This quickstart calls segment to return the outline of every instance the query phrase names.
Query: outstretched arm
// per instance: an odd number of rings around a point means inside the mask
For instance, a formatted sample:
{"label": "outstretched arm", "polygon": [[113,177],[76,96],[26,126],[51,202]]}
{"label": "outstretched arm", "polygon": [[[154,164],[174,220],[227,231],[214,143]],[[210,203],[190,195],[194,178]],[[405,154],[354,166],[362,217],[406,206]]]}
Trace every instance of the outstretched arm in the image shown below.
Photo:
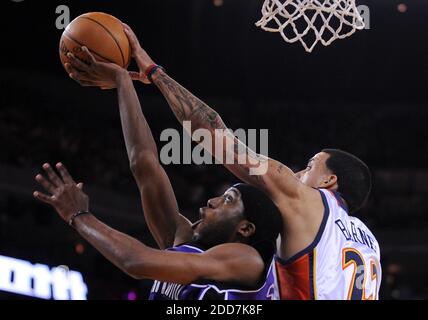
{"label": "outstretched arm", "polygon": [[[215,131],[222,130],[225,134],[221,137],[223,149],[221,154],[215,150],[216,143],[205,145],[202,141],[202,145],[234,174],[240,179],[261,189],[268,193],[274,201],[279,201],[285,198],[292,198],[297,197],[300,191],[300,187],[303,187],[290,168],[277,161],[258,154],[251,150],[240,141],[233,134],[227,127],[219,114],[205,103],[199,99],[166,74],[163,70],[158,69],[153,76],[153,82],[161,91],[179,122],[190,121],[192,130],[204,129],[211,133],[212,141],[219,141]],[[237,161],[242,155],[246,161]],[[231,165],[227,159],[235,159]],[[263,174],[257,174],[259,169]],[[232,146],[230,149],[226,146]]]}
{"label": "outstretched arm", "polygon": [[[240,179],[262,189],[269,194],[274,201],[281,201],[286,198],[295,198],[300,193],[302,188],[305,189],[289,168],[279,162],[257,154],[239,141],[227,127],[218,113],[191,93],[170,77],[161,69],[157,69],[152,76],[153,82],[161,91],[179,122],[190,121],[192,130],[205,129],[209,131],[214,142],[220,138],[215,134],[220,130],[225,133],[221,138],[223,150],[219,151],[215,149],[216,143],[206,144],[201,142],[204,147]],[[154,62],[140,44],[136,36],[128,25],[123,25],[130,41],[136,61],[140,69],[139,73],[132,73],[133,79],[142,81],[144,83],[150,83],[144,73]],[[234,159],[233,163],[228,165],[230,159]]]}
{"label": "outstretched arm", "polygon": [[198,280],[205,279],[223,282],[235,282],[245,285],[255,285],[262,274],[264,266],[263,262],[255,249],[249,246],[241,244],[228,244],[211,249],[201,254],[174,252],[165,250],[161,251],[148,247],[132,237],[113,229],[101,222],[92,215],[85,215],[77,218],[74,225],[79,234],[95,247],[105,257],[119,268],[129,275],[137,279],[150,279],[182,284],[189,284]]}
{"label": "outstretched arm", "polygon": [[46,190],[49,194],[35,192],[34,196],[39,200],[53,206],[63,220],[72,224],[79,234],[95,247],[98,251],[119,268],[131,276],[138,279],[145,278],[182,284],[188,284],[201,279],[207,279],[222,282],[233,282],[250,286],[255,285],[259,280],[264,268],[263,261],[254,248],[241,244],[227,244],[216,247],[202,254],[192,254],[157,250],[148,247],[137,240],[129,236],[111,228],[98,220],[90,212],[72,218],[77,212],[89,212],[89,198],[82,190],[82,184],[77,185],[62,164],[57,164],[56,168],[60,173],[60,178],[56,173],[47,163],[43,167],[49,178],[47,179],[41,175],[37,175],[36,179]]}
{"label": "outstretched arm", "polygon": [[131,169],[140,191],[145,218],[149,228],[160,248],[164,249],[170,247],[178,243],[182,243],[190,240],[193,233],[190,222],[184,217],[180,215],[175,195],[169,179],[164,169],[159,161],[157,147],[149,126],[141,109],[140,104],[131,79],[127,73],[122,73],[118,82],[118,93],[121,122]]}
{"label": "outstretched arm", "polygon": [[[105,79],[113,76],[113,80],[117,89],[122,128],[131,169],[140,191],[145,219],[150,231],[161,249],[173,246],[175,242],[185,242],[190,240],[192,235],[191,224],[187,219],[180,215],[176,199],[169,179],[159,161],[157,147],[148,124],[141,109],[140,103],[131,79],[127,71],[114,65],[97,62],[85,48],[88,64],[85,64],[73,56],[69,56],[72,66],[67,66],[73,78],[79,81],[94,82],[93,78]],[[93,79],[87,79],[88,75]]]}

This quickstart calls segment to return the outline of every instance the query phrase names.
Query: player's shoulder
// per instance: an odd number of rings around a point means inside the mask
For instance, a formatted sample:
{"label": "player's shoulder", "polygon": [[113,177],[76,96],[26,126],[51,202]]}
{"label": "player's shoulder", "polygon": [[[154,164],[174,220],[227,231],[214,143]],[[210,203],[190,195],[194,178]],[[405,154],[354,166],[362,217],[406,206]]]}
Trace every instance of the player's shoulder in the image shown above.
{"label": "player's shoulder", "polygon": [[204,256],[230,261],[234,261],[238,263],[243,263],[254,265],[264,265],[264,262],[259,252],[253,247],[249,245],[241,243],[225,243],[213,247],[205,252]]}
{"label": "player's shoulder", "polygon": [[205,252],[207,255],[215,254],[216,255],[225,255],[230,256],[228,255],[237,256],[259,256],[258,251],[253,247],[249,245],[241,243],[223,243],[225,244],[220,244],[215,246],[211,248]]}

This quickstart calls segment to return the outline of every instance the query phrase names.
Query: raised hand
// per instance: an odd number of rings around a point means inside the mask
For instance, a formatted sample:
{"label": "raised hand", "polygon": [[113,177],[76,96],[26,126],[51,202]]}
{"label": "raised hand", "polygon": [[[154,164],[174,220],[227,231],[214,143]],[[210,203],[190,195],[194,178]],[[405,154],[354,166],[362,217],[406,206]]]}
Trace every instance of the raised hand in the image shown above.
{"label": "raised hand", "polygon": [[83,185],[82,183],[76,184],[64,165],[59,162],[56,167],[60,174],[60,177],[49,164],[44,164],[43,168],[49,178],[45,178],[42,174],[38,174],[35,179],[45,190],[47,194],[37,191],[33,192],[33,196],[40,201],[51,205],[58,213],[62,219],[68,222],[73,215],[79,212],[87,212],[89,209],[89,197],[82,191]]}
{"label": "raised hand", "polygon": [[130,44],[132,52],[132,56],[136,61],[139,68],[139,72],[129,72],[129,73],[133,80],[137,80],[142,82],[146,84],[150,84],[150,82],[145,75],[145,72],[148,67],[154,64],[154,62],[147,53],[141,46],[135,34],[131,28],[127,24],[123,23],[124,31],[128,37]]}
{"label": "raised hand", "polygon": [[94,86],[99,87],[102,89],[111,89],[116,88],[118,76],[123,73],[127,72],[125,69],[113,63],[108,63],[97,61],[87,47],[82,47],[82,50],[85,57],[85,61],[81,60],[71,53],[68,53],[67,57],[69,58],[70,63],[66,63],[65,67],[70,77],[83,86]]}

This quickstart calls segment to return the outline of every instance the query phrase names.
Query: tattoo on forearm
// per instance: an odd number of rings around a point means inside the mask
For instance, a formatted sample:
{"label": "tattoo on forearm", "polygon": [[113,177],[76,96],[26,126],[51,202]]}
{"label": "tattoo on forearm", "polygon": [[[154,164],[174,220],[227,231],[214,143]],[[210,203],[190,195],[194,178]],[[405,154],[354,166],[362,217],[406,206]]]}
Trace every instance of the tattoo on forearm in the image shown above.
{"label": "tattoo on forearm", "polygon": [[200,101],[199,105],[195,108],[190,116],[191,119],[196,119],[197,121],[206,122],[212,130],[213,129],[223,129],[226,127],[225,126],[222,122],[218,113],[213,110],[210,108],[205,104],[201,102]]}
{"label": "tattoo on forearm", "polygon": [[[167,75],[162,72],[154,81],[166,99],[172,110],[180,122],[186,121],[190,121],[195,124],[194,128],[206,128],[213,131],[217,129],[228,130],[218,113],[212,109]],[[245,172],[249,179],[253,179],[253,182],[261,186],[266,184],[262,176],[250,176],[250,168],[257,168],[260,162],[265,160],[250,150],[244,145],[232,134],[233,144],[233,157],[236,163],[238,163],[238,157],[246,153],[247,161],[240,166]],[[248,160],[249,157],[256,160],[257,164],[251,164]],[[223,148],[224,161],[227,157],[227,148]],[[232,133],[227,132],[228,135]]]}
{"label": "tattoo on forearm", "polygon": [[176,116],[181,122],[188,120],[197,122],[203,124],[207,124],[212,129],[224,129],[225,127],[221,120],[219,114],[212,109],[168,76],[165,74],[160,74],[156,80],[156,84],[164,95]]}

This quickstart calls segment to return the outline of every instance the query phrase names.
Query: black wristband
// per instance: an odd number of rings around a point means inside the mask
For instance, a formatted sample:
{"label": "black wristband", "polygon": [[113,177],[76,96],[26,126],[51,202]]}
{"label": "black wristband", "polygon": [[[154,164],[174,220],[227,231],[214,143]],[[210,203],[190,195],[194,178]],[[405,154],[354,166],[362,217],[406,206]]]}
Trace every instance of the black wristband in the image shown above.
{"label": "black wristband", "polygon": [[69,226],[73,226],[73,223],[76,217],[77,217],[84,214],[92,214],[88,211],[80,211],[72,215],[68,222]]}

